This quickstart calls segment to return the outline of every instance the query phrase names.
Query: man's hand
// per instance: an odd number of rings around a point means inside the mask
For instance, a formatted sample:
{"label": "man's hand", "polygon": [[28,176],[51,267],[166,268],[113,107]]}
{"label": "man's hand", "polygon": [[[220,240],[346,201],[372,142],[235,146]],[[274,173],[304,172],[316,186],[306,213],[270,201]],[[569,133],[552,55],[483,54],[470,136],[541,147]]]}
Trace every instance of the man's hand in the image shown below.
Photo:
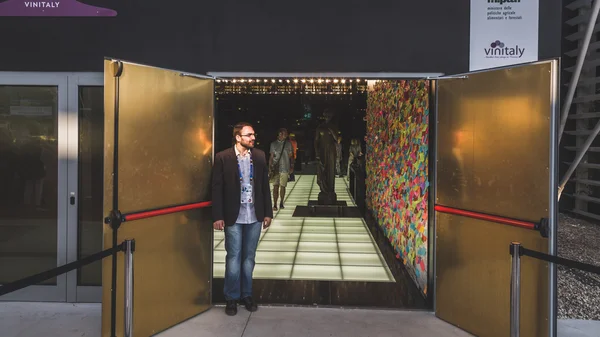
{"label": "man's hand", "polygon": [[273,218],[265,217],[263,221],[263,229],[266,229],[270,226],[272,219]]}
{"label": "man's hand", "polygon": [[219,220],[213,223],[213,228],[216,230],[223,230],[225,226],[225,224],[223,220]]}

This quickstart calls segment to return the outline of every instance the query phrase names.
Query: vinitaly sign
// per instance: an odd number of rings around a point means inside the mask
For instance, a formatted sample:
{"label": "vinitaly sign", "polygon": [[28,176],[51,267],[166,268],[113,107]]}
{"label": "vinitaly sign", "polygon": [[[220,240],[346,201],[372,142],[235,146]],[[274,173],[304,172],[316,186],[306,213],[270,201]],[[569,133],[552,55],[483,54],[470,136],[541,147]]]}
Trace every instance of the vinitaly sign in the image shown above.
{"label": "vinitaly sign", "polygon": [[0,16],[8,16],[29,17],[40,16],[63,17],[88,17],[92,16],[107,17],[113,17],[118,14],[115,10],[84,4],[75,0],[38,1],[30,0],[8,0],[0,3]]}
{"label": "vinitaly sign", "polygon": [[469,70],[474,71],[536,61],[538,60],[539,0],[471,0],[470,27],[470,61]]}

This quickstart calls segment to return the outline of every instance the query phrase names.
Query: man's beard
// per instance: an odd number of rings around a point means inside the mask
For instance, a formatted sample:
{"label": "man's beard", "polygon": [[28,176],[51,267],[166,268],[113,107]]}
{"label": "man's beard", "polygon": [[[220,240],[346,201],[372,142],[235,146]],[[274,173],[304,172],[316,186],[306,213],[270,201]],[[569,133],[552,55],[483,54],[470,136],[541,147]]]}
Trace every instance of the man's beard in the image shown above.
{"label": "man's beard", "polygon": [[240,142],[242,143],[240,143],[244,148],[248,149],[252,149],[253,148],[253,144],[249,142],[247,143]]}

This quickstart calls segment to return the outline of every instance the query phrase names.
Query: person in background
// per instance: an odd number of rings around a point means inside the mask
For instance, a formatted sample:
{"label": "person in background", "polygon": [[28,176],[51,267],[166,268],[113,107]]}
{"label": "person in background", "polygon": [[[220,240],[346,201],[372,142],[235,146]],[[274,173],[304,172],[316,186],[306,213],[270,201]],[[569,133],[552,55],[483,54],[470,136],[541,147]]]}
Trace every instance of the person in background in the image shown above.
{"label": "person in background", "polygon": [[273,211],[278,211],[277,204],[278,198],[281,197],[279,206],[282,210],[284,208],[284,204],[286,188],[290,173],[292,173],[294,165],[293,152],[292,144],[288,140],[288,131],[284,128],[280,128],[278,131],[278,135],[277,140],[273,141],[270,146],[270,157],[269,162],[270,174],[269,172],[270,183],[273,184]]}
{"label": "person in background", "polygon": [[292,132],[289,136],[291,145],[292,145],[293,151],[293,159],[296,160],[297,156],[297,151],[298,147],[297,142],[295,138],[295,134],[293,133]]}
{"label": "person in background", "polygon": [[341,167],[342,155],[342,146],[341,141],[342,143],[342,137],[340,136],[337,137],[336,150],[336,175],[339,175],[337,176],[342,177]]}
{"label": "person in background", "polygon": [[350,166],[356,157],[357,158],[363,155],[362,150],[360,143],[358,139],[355,138],[351,140],[351,141],[349,149],[349,155],[347,167],[347,180],[351,179],[350,178],[349,172],[350,170]]}
{"label": "person in background", "polygon": [[[295,134],[290,132],[289,139],[292,146],[293,152],[293,162],[295,165],[297,158],[297,154],[298,146],[297,142],[295,138]],[[295,181],[295,177],[293,171],[293,169],[291,173],[290,172],[290,177],[289,181]]]}
{"label": "person in background", "polygon": [[25,206],[30,206],[39,211],[43,210],[42,205],[43,190],[44,180],[46,176],[46,168],[42,159],[43,151],[42,142],[38,136],[31,136],[27,142],[21,147],[21,166],[19,170],[20,175],[24,181],[24,202]]}
{"label": "person in background", "polygon": [[217,230],[225,230],[226,261],[224,283],[224,293],[226,301],[225,314],[232,316],[237,314],[237,302],[243,303],[246,309],[252,312],[258,309],[257,305],[252,297],[252,276],[255,264],[255,257],[261,230],[270,227],[273,215],[268,177],[268,169],[265,152],[254,148],[255,134],[252,125],[248,123],[238,123],[233,127],[234,146],[216,154],[212,175],[212,200],[213,228]]}
{"label": "person in background", "polygon": [[15,148],[13,144],[13,137],[8,129],[0,128],[0,209],[4,209],[8,210],[21,200],[20,198],[15,198],[15,180],[17,179],[19,159]]}

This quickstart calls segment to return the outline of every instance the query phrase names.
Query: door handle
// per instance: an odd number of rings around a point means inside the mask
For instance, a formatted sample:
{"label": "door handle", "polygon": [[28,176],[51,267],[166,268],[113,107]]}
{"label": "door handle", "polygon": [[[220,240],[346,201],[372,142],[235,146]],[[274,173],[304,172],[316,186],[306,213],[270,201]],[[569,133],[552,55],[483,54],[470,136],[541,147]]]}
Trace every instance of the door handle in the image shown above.
{"label": "door handle", "polygon": [[70,194],[70,205],[75,205],[75,194],[76,193],[72,192]]}

